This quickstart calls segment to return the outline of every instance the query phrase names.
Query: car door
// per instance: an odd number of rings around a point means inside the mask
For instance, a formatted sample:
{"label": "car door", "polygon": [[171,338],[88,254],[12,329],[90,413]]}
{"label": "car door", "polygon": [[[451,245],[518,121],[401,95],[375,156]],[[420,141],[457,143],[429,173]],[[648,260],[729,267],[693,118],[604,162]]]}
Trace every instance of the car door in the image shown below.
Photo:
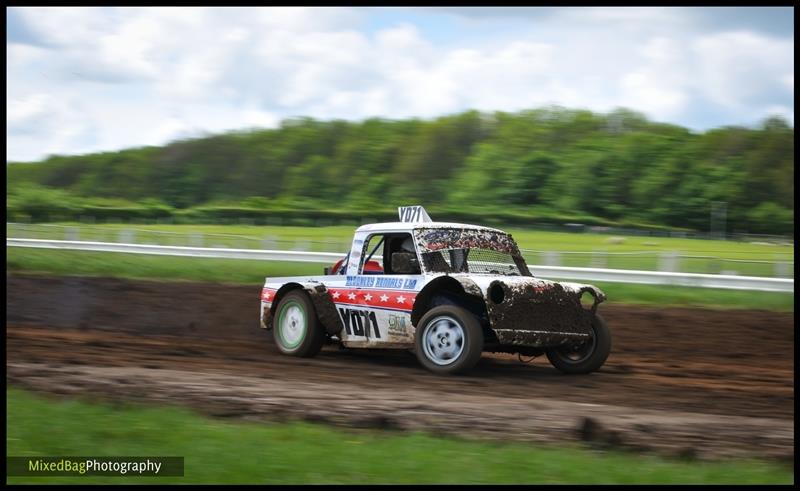
{"label": "car door", "polygon": [[[373,233],[365,239],[365,246],[357,276],[348,279],[351,288],[344,292],[346,305],[340,312],[351,346],[394,348],[405,348],[413,346],[413,328],[411,324],[410,317],[416,295],[422,284],[420,271],[409,269],[393,271],[391,259],[392,254],[398,252],[410,254],[418,258],[410,233]],[[412,252],[401,250],[404,243],[411,244]],[[377,261],[381,267],[376,267],[375,263],[370,261]]]}

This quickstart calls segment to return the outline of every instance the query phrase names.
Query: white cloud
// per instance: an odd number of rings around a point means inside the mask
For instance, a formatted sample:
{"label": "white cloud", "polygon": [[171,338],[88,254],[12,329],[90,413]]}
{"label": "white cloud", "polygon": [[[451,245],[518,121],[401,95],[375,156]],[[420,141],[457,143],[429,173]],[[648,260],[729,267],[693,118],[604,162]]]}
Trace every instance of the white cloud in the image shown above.
{"label": "white cloud", "polygon": [[50,98],[47,94],[35,94],[28,97],[9,100],[7,106],[7,122],[9,130],[16,132],[31,132],[38,126],[47,115]]}
{"label": "white cloud", "polygon": [[[242,120],[245,127],[274,128],[278,126],[280,119],[276,114],[256,109],[247,109],[242,112]],[[231,129],[235,129],[239,126],[232,126]]]}
{"label": "white cloud", "polygon": [[650,23],[679,22],[682,18],[676,8],[658,7],[576,7],[562,10],[563,16],[571,18],[576,21],[589,22],[594,22],[635,23]]}
{"label": "white cloud", "polygon": [[7,62],[9,70],[17,70],[22,69],[23,65],[39,61],[45,56],[47,55],[47,51],[39,47],[25,44],[13,43],[7,43]]}
{"label": "white cloud", "polygon": [[514,42],[496,53],[487,51],[467,50],[456,50],[449,54],[442,63],[439,75],[441,79],[451,84],[447,89],[468,105],[482,110],[513,110],[520,107],[548,103],[548,98],[554,95],[548,89],[548,85],[552,79],[554,47],[546,44],[522,42]]}
{"label": "white cloud", "polygon": [[99,33],[108,34],[113,28],[98,9],[67,7],[29,7],[15,10],[25,20],[27,27],[40,38],[45,44],[61,47],[67,47],[82,44],[92,43],[97,37]]}
{"label": "white cloud", "polygon": [[683,108],[688,100],[687,95],[679,89],[673,88],[662,83],[662,81],[648,74],[639,72],[634,72],[625,76],[622,81],[622,85],[627,95],[626,99],[631,107],[635,107],[659,119],[664,119],[678,114]]}
{"label": "white cloud", "polygon": [[81,118],[83,105],[71,98],[58,98],[42,93],[33,93],[28,95],[9,99],[7,109],[7,148],[9,160],[24,160],[40,158],[50,154],[63,153],[65,148],[71,148],[74,141],[88,134],[91,125]]}
{"label": "white cloud", "polygon": [[765,37],[751,32],[738,31],[722,33],[699,37],[692,45],[698,59],[697,65],[700,89],[704,96],[724,106],[734,109],[743,109],[755,99],[760,98],[775,88],[775,82],[789,69],[793,70],[793,58],[794,40],[778,40]]}
{"label": "white cloud", "polygon": [[659,37],[648,40],[638,51],[645,61],[633,71],[624,75],[621,80],[621,86],[625,95],[626,104],[659,119],[670,119],[681,113],[687,104],[691,81],[688,66],[689,61],[684,55],[679,44],[670,38]]}
{"label": "white cloud", "polygon": [[781,77],[781,81],[788,90],[793,94],[794,82],[794,78],[793,73],[790,73]]}
{"label": "white cloud", "polygon": [[242,9],[240,13],[246,16],[253,16],[260,25],[267,29],[282,29],[293,32],[312,32],[329,31],[343,29],[352,29],[357,27],[365,14],[357,9],[348,9],[328,7],[270,7],[272,8]]}
{"label": "white cloud", "polygon": [[768,117],[775,116],[779,116],[788,121],[792,126],[794,123],[794,111],[793,107],[784,106],[778,105],[770,105],[760,112],[760,116],[759,119],[764,119]]}
{"label": "white cloud", "polygon": [[[514,16],[492,15],[490,25],[527,26],[471,37],[484,21],[473,16],[464,31],[452,31],[445,44],[437,27],[403,18],[371,30],[365,27],[375,10],[356,8],[127,8],[17,8],[37,45],[7,43],[7,89],[8,159],[39,158],[49,153],[78,153],[149,144],[163,144],[171,138],[255,126],[274,127],[286,116],[358,119],[369,117],[431,117],[468,109],[512,111],[553,104],[606,111],[622,105],[679,124],[697,112],[720,113],[719,107],[737,121],[718,121],[716,125],[753,120],[770,111],[786,115],[793,111],[793,39],[773,38],[750,31],[718,32],[692,31],[691,9],[579,9],[515,10]],[[428,9],[417,9],[416,17],[428,15]]]}

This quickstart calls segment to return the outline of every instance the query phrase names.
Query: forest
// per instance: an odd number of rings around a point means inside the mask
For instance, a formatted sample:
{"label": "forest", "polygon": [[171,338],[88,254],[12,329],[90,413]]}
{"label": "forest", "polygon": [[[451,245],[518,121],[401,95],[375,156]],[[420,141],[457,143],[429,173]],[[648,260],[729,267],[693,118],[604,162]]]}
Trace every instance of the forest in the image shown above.
{"label": "forest", "polygon": [[145,147],[75,156],[51,156],[40,162],[7,162],[7,220],[39,221],[76,219],[87,216],[103,220],[155,219],[169,217],[208,222],[242,219],[258,221],[275,215],[308,219],[336,219],[355,215],[394,220],[398,205],[423,204],[435,219],[490,217],[492,222],[526,225],[573,222],[600,225],[709,231],[711,214],[723,212],[726,231],[768,234],[793,234],[794,129],[780,117],[769,117],[756,127],[727,126],[698,133],[677,125],[651,121],[637,112],[621,108],[605,114],[556,106],[512,113],[471,111],[432,119],[341,121],[321,121],[308,118],[287,119],[276,129],[250,129],[177,141],[158,147]]}

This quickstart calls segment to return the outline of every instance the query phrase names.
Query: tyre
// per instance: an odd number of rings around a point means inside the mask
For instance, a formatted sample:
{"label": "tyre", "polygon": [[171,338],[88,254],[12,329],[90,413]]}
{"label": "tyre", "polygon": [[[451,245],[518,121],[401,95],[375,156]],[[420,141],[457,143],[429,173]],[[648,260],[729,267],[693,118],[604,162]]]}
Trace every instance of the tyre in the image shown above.
{"label": "tyre", "polygon": [[420,320],[415,332],[415,354],[422,365],[430,371],[440,374],[449,374],[462,373],[474,367],[480,359],[484,342],[482,329],[476,316],[464,308],[456,305],[442,305],[429,310]]}
{"label": "tyre", "polygon": [[547,349],[546,354],[552,365],[563,373],[570,374],[586,374],[597,370],[603,365],[610,353],[611,347],[611,336],[609,328],[601,316],[596,314],[592,322],[592,335],[590,339],[578,345],[568,345]]}
{"label": "tyre", "polygon": [[280,301],[276,309],[273,330],[274,342],[283,354],[300,357],[312,357],[319,353],[325,341],[325,333],[318,319],[313,305],[308,295],[302,290],[293,290],[284,296]]}

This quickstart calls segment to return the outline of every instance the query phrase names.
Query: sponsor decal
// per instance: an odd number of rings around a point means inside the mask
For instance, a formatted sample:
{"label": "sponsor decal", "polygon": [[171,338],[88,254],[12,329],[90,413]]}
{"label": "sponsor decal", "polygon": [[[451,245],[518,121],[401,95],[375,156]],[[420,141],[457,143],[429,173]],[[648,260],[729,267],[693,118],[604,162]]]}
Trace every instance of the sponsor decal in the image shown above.
{"label": "sponsor decal", "polygon": [[425,209],[421,206],[416,206],[398,207],[398,213],[401,222],[411,223],[416,222],[428,222],[432,221]]}
{"label": "sponsor decal", "polygon": [[403,316],[393,315],[389,315],[388,320],[388,334],[391,336],[407,337],[406,321]]}
{"label": "sponsor decal", "polygon": [[363,336],[370,337],[370,328],[373,329],[375,338],[381,338],[378,326],[375,312],[369,311],[359,310],[340,307],[338,310],[348,335]]}
{"label": "sponsor decal", "polygon": [[374,286],[376,278],[375,276],[346,276],[346,286],[351,287],[370,287]]}
{"label": "sponsor decal", "polygon": [[347,276],[345,286],[350,287],[356,287],[398,289],[405,289],[412,290],[416,289],[418,279],[408,278],[398,278],[384,277],[373,275],[366,275],[364,276]]}

